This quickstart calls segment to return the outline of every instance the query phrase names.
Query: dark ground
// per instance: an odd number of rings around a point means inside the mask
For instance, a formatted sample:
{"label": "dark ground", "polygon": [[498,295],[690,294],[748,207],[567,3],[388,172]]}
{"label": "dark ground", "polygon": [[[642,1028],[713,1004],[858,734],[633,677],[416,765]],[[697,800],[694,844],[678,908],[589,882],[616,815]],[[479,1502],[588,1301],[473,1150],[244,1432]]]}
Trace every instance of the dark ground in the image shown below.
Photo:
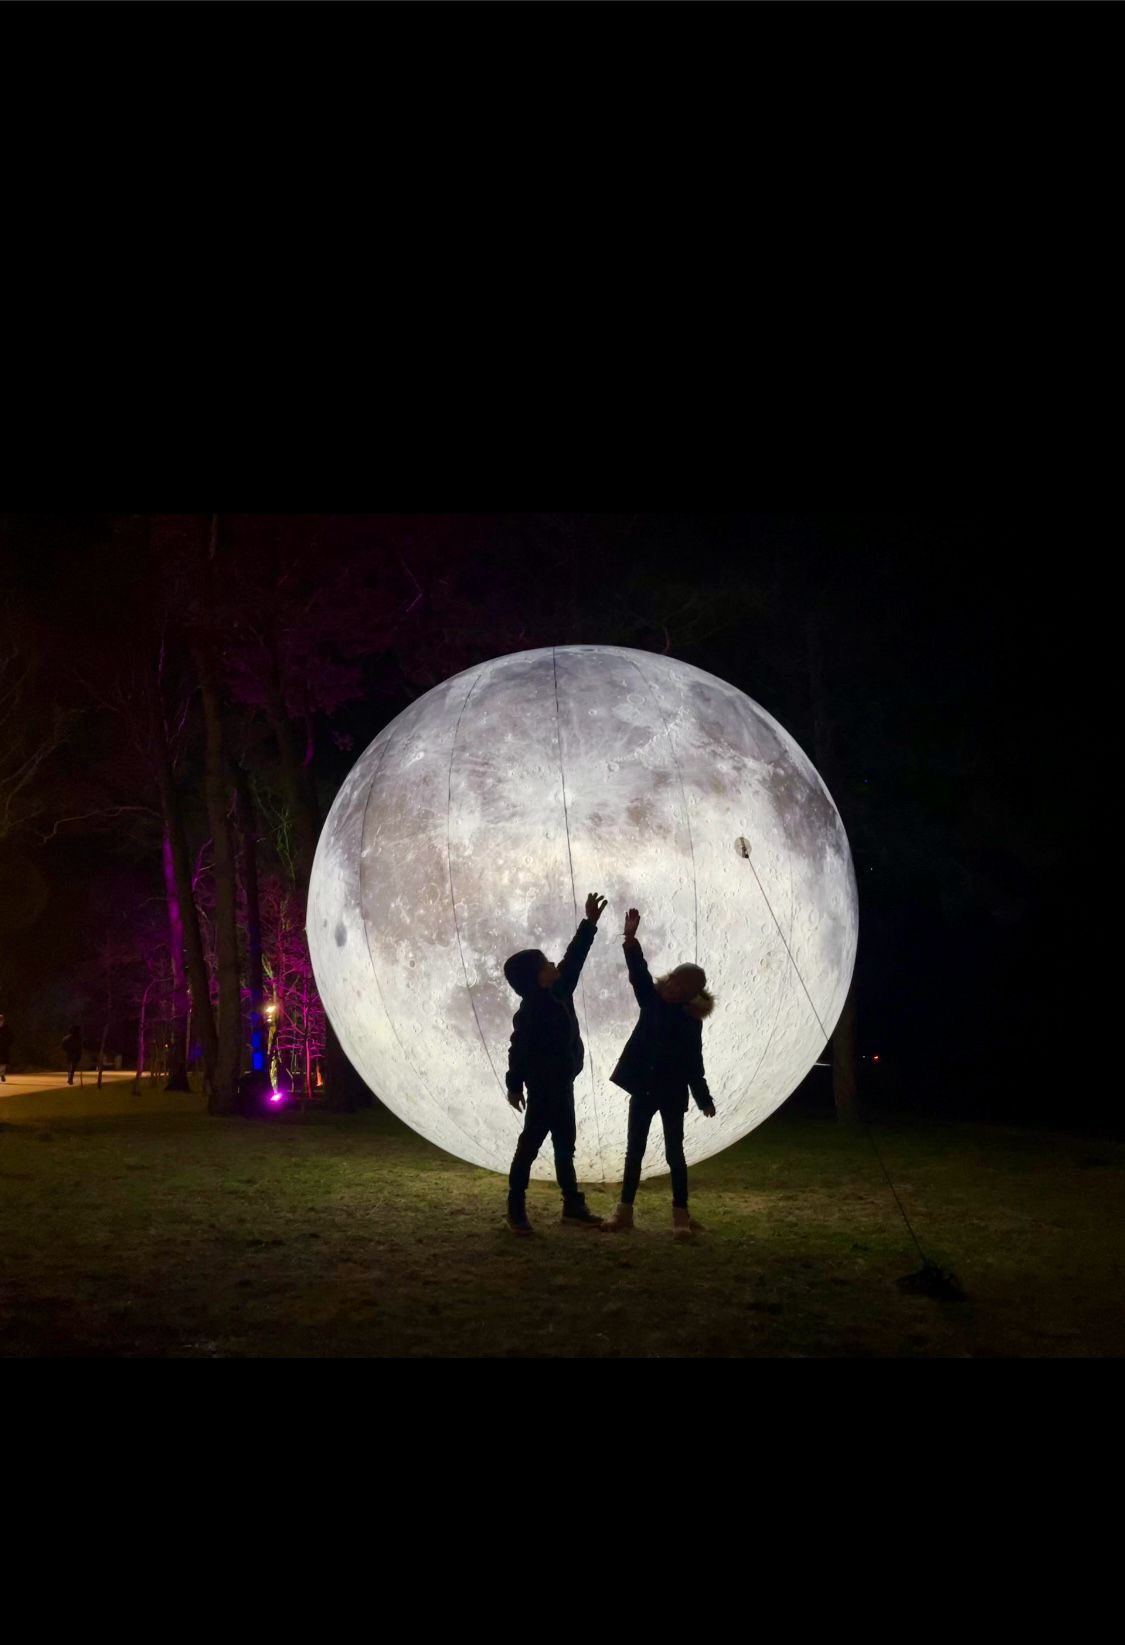
{"label": "dark ground", "polygon": [[[5,1356],[244,1357],[320,1356],[939,1357],[1117,1356],[1125,1352],[1120,1231],[1125,1203],[1125,1144],[1054,1133],[900,1117],[876,1124],[875,1138],[925,1250],[960,1277],[969,1299],[959,1304],[904,1294],[895,1281],[921,1265],[867,1138],[788,1106],[737,1146],[692,1170],[693,1209],[708,1231],[687,1249],[672,1242],[667,1178],[642,1184],[635,1234],[611,1237],[560,1227],[552,1185],[533,1183],[529,1206],[539,1237],[518,1243],[502,1228],[503,1181],[437,1151],[380,1108],[353,1116],[291,1115],[266,1121],[208,1119],[199,1099],[119,1088],[13,1096],[0,1104],[1,1351]],[[613,1189],[589,1188],[594,1209],[609,1211]]]}

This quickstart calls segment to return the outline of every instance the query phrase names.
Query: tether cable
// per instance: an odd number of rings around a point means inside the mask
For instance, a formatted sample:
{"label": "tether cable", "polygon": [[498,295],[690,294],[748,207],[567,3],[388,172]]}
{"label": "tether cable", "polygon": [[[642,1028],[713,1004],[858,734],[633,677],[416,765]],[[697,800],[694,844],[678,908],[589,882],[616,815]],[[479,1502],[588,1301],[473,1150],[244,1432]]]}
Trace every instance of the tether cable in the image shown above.
{"label": "tether cable", "polygon": [[[915,1232],[876,1144],[868,1121],[861,1120],[862,1126],[876,1156],[909,1233],[922,1259],[923,1267],[919,1274],[906,1276],[898,1282],[902,1289],[921,1291],[951,1299],[962,1299],[963,1293],[955,1276],[941,1269],[926,1253]],[[831,1037],[825,1028],[809,992],[751,858],[749,846],[744,845],[742,856],[749,862],[756,882],[784,945],[790,961],[816,1019],[827,1047]]]}

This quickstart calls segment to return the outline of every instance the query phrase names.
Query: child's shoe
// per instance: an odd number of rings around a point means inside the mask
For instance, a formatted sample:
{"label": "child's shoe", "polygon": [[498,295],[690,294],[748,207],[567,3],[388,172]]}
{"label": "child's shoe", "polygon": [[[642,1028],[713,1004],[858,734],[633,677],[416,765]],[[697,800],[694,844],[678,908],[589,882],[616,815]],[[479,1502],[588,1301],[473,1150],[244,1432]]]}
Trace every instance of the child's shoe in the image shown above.
{"label": "child's shoe", "polygon": [[603,1231],[611,1232],[620,1231],[633,1231],[634,1225],[633,1206],[619,1201],[611,1217],[602,1224]]}
{"label": "child's shoe", "polygon": [[691,1239],[693,1235],[693,1226],[689,1211],[686,1207],[682,1208],[673,1207],[673,1234],[676,1239],[681,1240]]}
{"label": "child's shoe", "polygon": [[602,1219],[590,1212],[583,1195],[578,1195],[564,1202],[561,1218],[561,1222],[591,1228],[602,1228]]}
{"label": "child's shoe", "polygon": [[527,1217],[525,1208],[521,1205],[515,1206],[509,1203],[505,1218],[505,1224],[511,1233],[520,1236],[531,1236],[534,1230]]}

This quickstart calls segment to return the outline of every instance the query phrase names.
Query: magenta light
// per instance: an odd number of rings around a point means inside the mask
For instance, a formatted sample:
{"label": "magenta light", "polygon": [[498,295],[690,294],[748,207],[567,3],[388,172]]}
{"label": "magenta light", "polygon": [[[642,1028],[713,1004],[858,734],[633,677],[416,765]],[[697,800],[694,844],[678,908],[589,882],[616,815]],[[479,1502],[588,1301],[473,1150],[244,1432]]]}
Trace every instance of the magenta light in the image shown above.
{"label": "magenta light", "polygon": [[282,1093],[279,1091],[273,1091],[270,1096],[270,1102],[279,1102],[282,1098]]}

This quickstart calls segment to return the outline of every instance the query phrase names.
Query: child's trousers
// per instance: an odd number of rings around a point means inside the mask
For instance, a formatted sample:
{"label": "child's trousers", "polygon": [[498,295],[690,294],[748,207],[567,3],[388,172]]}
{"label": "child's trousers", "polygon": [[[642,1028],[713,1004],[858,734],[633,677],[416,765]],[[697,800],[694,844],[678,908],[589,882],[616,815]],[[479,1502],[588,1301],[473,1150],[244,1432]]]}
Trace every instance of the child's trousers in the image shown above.
{"label": "child's trousers", "polygon": [[573,1160],[576,1140],[576,1126],[572,1080],[528,1085],[524,1125],[518,1141],[509,1176],[509,1205],[511,1209],[522,1210],[532,1165],[549,1132],[552,1138],[556,1176],[565,1201],[577,1197],[578,1189]]}
{"label": "child's trousers", "polygon": [[683,1146],[683,1134],[685,1114],[683,1089],[673,1092],[644,1091],[630,1099],[626,1157],[621,1198],[624,1204],[633,1205],[639,1183],[643,1159],[652,1120],[658,1111],[661,1115],[665,1141],[665,1156],[671,1172],[673,1207],[686,1209],[688,1202],[687,1169]]}

